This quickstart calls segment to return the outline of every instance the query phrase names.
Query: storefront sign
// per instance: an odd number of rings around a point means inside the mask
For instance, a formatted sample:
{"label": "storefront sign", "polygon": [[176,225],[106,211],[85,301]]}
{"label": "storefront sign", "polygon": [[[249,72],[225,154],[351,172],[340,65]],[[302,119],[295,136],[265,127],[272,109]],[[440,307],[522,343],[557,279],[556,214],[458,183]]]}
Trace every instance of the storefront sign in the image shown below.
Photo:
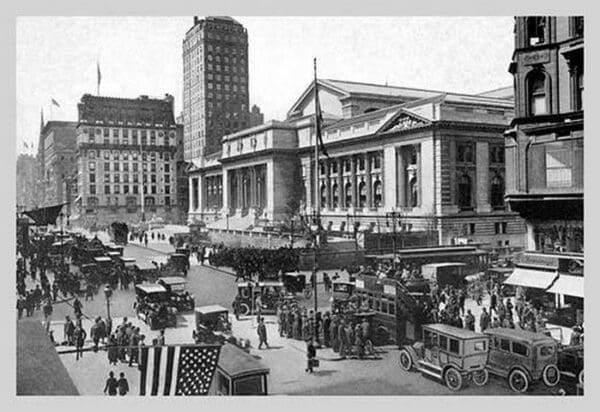
{"label": "storefront sign", "polygon": [[394,285],[384,285],[383,288],[383,293],[389,295],[396,296],[396,289]]}
{"label": "storefront sign", "polygon": [[556,270],[559,266],[559,259],[555,256],[547,256],[540,254],[531,254],[523,253],[518,259],[518,264],[525,266],[531,266],[552,269]]}
{"label": "storefront sign", "polygon": [[546,63],[550,61],[550,51],[546,49],[547,50],[540,50],[528,53],[523,55],[523,63],[526,65],[532,65],[537,64]]}

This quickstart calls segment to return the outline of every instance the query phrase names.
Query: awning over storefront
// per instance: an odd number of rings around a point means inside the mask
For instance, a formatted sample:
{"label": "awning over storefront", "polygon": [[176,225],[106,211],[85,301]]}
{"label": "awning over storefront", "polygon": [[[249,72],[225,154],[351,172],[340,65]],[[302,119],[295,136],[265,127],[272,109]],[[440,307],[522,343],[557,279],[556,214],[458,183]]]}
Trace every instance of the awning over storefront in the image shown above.
{"label": "awning over storefront", "polygon": [[506,284],[525,287],[541,289],[547,289],[554,281],[558,274],[554,271],[543,271],[516,267],[511,275],[503,282]]}
{"label": "awning over storefront", "polygon": [[577,297],[584,298],[584,280],[583,276],[579,276],[565,275],[561,274],[555,282],[546,292],[557,294]]}

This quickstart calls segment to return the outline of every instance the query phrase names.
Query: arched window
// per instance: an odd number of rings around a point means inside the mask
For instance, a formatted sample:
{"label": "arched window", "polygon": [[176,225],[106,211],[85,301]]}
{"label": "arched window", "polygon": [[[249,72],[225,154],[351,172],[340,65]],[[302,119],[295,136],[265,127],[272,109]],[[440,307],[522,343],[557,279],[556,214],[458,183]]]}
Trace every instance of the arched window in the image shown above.
{"label": "arched window", "polygon": [[502,177],[497,174],[492,178],[491,185],[491,204],[493,208],[504,208],[504,181]]}
{"label": "arched window", "polygon": [[155,204],[155,199],[152,197],[145,197],[144,200],[144,204],[147,206],[154,206]]}
{"label": "arched window", "polygon": [[352,207],[352,184],[349,182],[347,182],[345,186],[345,207],[348,208]]}
{"label": "arched window", "polygon": [[361,181],[358,186],[359,192],[359,207],[363,208],[367,206],[367,196],[366,183],[363,181]]}
{"label": "arched window", "polygon": [[546,78],[544,73],[538,71],[529,75],[528,80],[529,102],[530,115],[540,115],[547,114],[548,112],[546,100]]}
{"label": "arched window", "polygon": [[320,193],[320,199],[321,205],[322,207],[326,205],[327,203],[327,187],[325,184],[321,184]]}
{"label": "arched window", "polygon": [[458,205],[461,210],[472,210],[472,183],[471,178],[465,174],[459,177],[458,186]]}
{"label": "arched window", "polygon": [[338,208],[339,206],[339,188],[337,183],[334,183],[332,190],[332,203],[334,208]]}
{"label": "arched window", "polygon": [[382,185],[381,181],[378,179],[374,182],[373,187],[373,199],[374,205],[377,209],[378,208],[382,206]]}

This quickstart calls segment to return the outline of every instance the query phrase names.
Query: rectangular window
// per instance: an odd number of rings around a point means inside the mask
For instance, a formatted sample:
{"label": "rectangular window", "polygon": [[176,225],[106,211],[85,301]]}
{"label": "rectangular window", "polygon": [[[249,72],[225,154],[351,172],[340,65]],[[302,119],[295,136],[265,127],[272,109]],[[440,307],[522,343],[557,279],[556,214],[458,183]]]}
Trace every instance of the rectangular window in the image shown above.
{"label": "rectangular window", "polygon": [[459,341],[456,339],[449,338],[449,346],[448,351],[451,353],[459,354]]}
{"label": "rectangular window", "polygon": [[110,183],[110,174],[104,174],[104,183]]}
{"label": "rectangular window", "polygon": [[150,171],[153,173],[157,172],[156,171],[156,164],[154,163],[153,162],[150,166]]}
{"label": "rectangular window", "polygon": [[113,182],[116,183],[120,183],[120,176],[119,174],[115,174],[114,177],[114,178]]}
{"label": "rectangular window", "polygon": [[170,205],[171,203],[170,196],[165,196],[165,205]]}
{"label": "rectangular window", "polygon": [[169,183],[170,181],[170,176],[169,174],[165,174],[164,177],[165,183]]}
{"label": "rectangular window", "polygon": [[94,185],[90,185],[89,188],[89,193],[93,195],[97,194],[96,193],[96,186]]}
{"label": "rectangular window", "polygon": [[95,183],[96,181],[96,175],[94,174],[90,174],[89,177],[89,182],[91,183]]}
{"label": "rectangular window", "polygon": [[90,171],[95,171],[95,167],[96,165],[94,161],[91,161],[88,163],[88,167]]}
{"label": "rectangular window", "polygon": [[113,170],[115,171],[119,171],[120,169],[119,163],[118,162],[114,162],[113,166]]}
{"label": "rectangular window", "polygon": [[170,194],[170,186],[166,185],[165,186],[165,194]]}
{"label": "rectangular window", "polygon": [[104,188],[104,194],[106,195],[110,194],[110,187],[109,185],[105,185]]}
{"label": "rectangular window", "polygon": [[439,338],[439,348],[442,350],[447,350],[448,346],[448,339],[446,336],[442,335],[440,335]]}
{"label": "rectangular window", "polygon": [[550,188],[568,187],[572,187],[572,157],[570,140],[565,142],[555,142],[546,144],[546,155],[545,159],[546,163],[546,186]]}
{"label": "rectangular window", "polygon": [[123,181],[124,183],[128,183],[129,181],[129,174],[124,174],[123,177]]}
{"label": "rectangular window", "polygon": [[108,136],[109,138],[109,129],[105,128],[104,130],[103,128],[103,137],[107,138]]}
{"label": "rectangular window", "polygon": [[120,187],[119,185],[115,185],[113,186],[114,192],[114,194],[119,194],[120,192]]}
{"label": "rectangular window", "polygon": [[133,170],[132,168],[133,172],[138,172],[138,163],[133,163],[132,166]]}
{"label": "rectangular window", "polygon": [[510,341],[507,339],[500,339],[500,349],[506,351],[510,351]]}
{"label": "rectangular window", "polygon": [[156,183],[156,175],[152,174],[151,177],[151,183]]}
{"label": "rectangular window", "polygon": [[119,130],[117,129],[113,129],[113,138],[118,138],[119,134]]}
{"label": "rectangular window", "polygon": [[457,162],[462,163],[474,163],[474,151],[472,143],[464,143],[462,144],[457,144]]}
{"label": "rectangular window", "polygon": [[129,192],[129,185],[124,185],[123,188],[123,192],[124,194],[128,194]]}
{"label": "rectangular window", "polygon": [[139,175],[138,174],[134,174],[133,177],[133,181],[134,183],[138,183],[139,179]]}
{"label": "rectangular window", "polygon": [[170,171],[170,164],[166,163],[164,166],[164,171],[165,173],[169,173]]}
{"label": "rectangular window", "polygon": [[156,194],[157,192],[157,190],[156,186],[152,185],[154,186],[151,186],[151,192],[152,194]]}
{"label": "rectangular window", "polygon": [[133,194],[139,194],[139,190],[138,185],[133,185]]}
{"label": "rectangular window", "polygon": [[129,163],[124,163],[123,166],[123,170],[124,172],[128,172],[129,170]]}
{"label": "rectangular window", "polygon": [[512,342],[512,351],[514,354],[526,357],[528,356],[529,352],[528,346],[524,344],[519,342]]}
{"label": "rectangular window", "polygon": [[469,223],[469,234],[471,235],[475,234],[476,227],[475,223]]}

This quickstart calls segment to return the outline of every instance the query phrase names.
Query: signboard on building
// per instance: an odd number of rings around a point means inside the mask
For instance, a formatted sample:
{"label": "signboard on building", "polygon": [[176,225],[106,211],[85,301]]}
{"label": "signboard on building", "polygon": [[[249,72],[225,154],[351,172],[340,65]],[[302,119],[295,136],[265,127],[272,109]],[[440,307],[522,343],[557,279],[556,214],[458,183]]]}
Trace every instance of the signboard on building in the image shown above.
{"label": "signboard on building", "polygon": [[396,296],[396,287],[393,285],[383,285],[383,293],[389,295]]}
{"label": "signboard on building", "polygon": [[532,65],[546,63],[550,61],[550,52],[547,48],[546,50],[539,50],[528,53],[522,56],[524,65]]}

